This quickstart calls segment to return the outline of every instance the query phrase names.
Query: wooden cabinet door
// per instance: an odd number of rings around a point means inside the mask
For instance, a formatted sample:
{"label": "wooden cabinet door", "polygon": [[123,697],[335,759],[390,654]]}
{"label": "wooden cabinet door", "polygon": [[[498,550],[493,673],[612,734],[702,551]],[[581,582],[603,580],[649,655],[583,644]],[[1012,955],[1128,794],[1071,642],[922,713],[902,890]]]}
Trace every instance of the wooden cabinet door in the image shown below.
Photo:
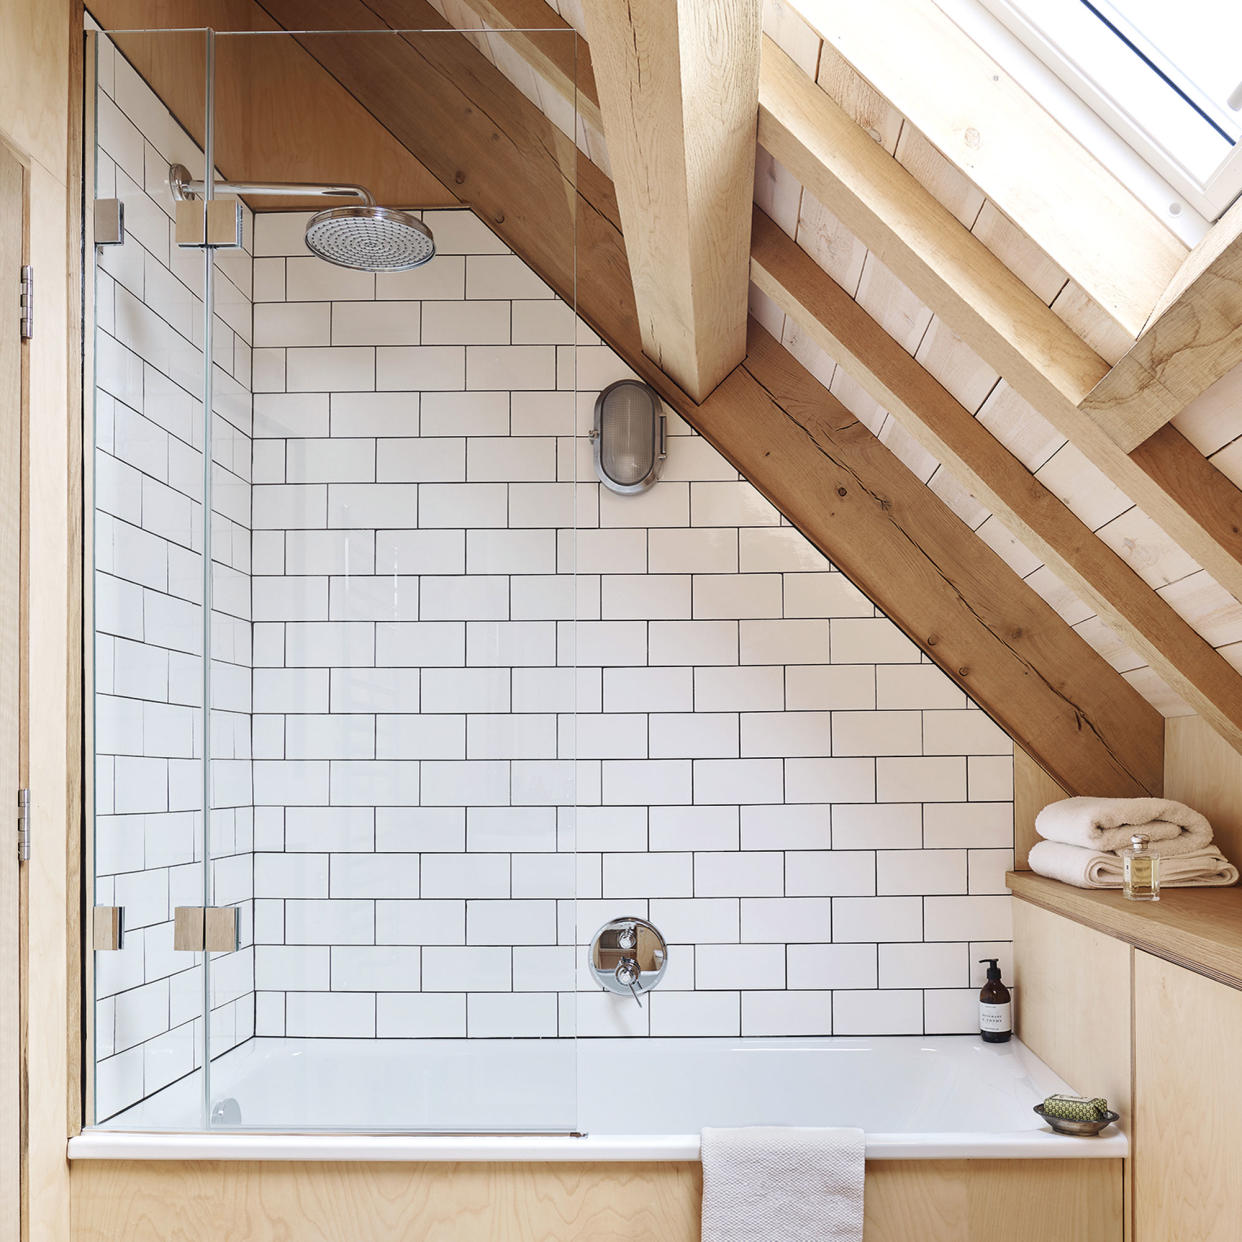
{"label": "wooden cabinet door", "polygon": [[1135,1010],[1134,1190],[1135,1242],[1237,1242],[1242,1232],[1242,1056],[1242,992],[1140,951],[1135,952],[1134,986]]}

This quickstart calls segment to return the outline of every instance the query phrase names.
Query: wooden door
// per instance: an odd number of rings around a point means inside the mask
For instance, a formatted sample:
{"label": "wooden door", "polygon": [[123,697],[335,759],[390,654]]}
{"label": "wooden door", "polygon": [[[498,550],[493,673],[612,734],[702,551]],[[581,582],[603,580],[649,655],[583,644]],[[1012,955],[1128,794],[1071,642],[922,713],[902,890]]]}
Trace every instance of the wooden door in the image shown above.
{"label": "wooden door", "polygon": [[1242,992],[1141,951],[1134,952],[1135,1098],[1133,1133],[1135,1242],[1235,1242],[1242,1233],[1242,1165],[1238,1151],[1242,1136],[1242,1067],[1237,1056],[1242,1028]]}
{"label": "wooden door", "polygon": [[25,351],[19,331],[19,294],[25,230],[25,168],[12,152],[0,141],[0,321],[0,1242],[20,1242],[22,1209],[23,1039],[22,904],[16,828],[16,799],[20,782],[22,537],[22,441]]}

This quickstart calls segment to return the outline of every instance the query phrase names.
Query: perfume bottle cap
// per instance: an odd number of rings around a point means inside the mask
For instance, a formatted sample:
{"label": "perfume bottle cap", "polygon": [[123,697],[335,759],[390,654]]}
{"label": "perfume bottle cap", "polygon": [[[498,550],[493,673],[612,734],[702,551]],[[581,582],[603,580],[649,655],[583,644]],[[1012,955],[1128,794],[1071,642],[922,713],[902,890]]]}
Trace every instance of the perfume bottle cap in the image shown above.
{"label": "perfume bottle cap", "polygon": [[1131,844],[1137,849],[1144,849],[1148,847],[1150,843],[1150,838],[1148,834],[1136,833],[1131,836]]}

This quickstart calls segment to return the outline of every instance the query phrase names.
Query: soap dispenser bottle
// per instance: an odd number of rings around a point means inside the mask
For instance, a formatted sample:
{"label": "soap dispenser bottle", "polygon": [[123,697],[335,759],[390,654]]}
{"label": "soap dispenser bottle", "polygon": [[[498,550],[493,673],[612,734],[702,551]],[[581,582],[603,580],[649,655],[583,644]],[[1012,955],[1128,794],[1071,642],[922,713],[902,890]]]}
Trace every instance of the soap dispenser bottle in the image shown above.
{"label": "soap dispenser bottle", "polygon": [[987,980],[980,992],[979,1019],[981,1039],[986,1042],[999,1043],[1008,1042],[1012,1034],[1012,1011],[1010,990],[1002,982],[997,958],[979,960],[988,963]]}

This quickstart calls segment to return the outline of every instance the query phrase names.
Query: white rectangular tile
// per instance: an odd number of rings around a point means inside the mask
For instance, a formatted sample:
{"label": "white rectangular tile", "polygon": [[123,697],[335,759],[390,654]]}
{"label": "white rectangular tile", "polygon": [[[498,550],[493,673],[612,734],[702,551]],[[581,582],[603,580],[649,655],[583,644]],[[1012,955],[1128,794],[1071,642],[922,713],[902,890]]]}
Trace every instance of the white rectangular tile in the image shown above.
{"label": "white rectangular tile", "polygon": [[837,898],[833,900],[834,925],[832,939],[836,943],[919,941],[924,936],[922,900],[918,897],[888,897],[869,898]]}

